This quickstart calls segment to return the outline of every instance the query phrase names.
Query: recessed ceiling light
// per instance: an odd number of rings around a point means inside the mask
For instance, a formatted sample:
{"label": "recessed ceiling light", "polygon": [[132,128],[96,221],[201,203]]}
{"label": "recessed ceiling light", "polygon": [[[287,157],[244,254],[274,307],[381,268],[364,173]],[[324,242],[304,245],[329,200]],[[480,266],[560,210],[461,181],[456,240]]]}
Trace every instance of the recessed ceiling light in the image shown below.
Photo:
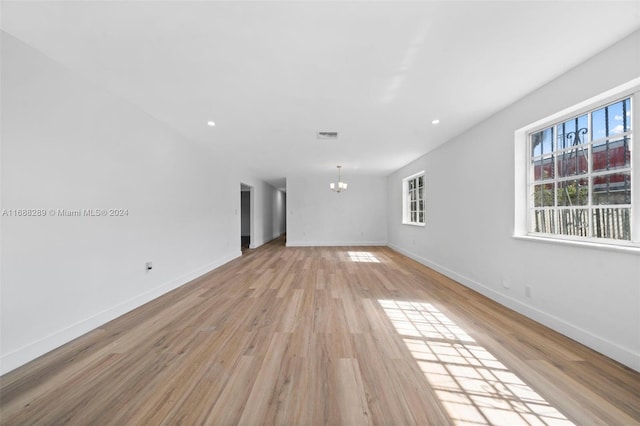
{"label": "recessed ceiling light", "polygon": [[215,122],[211,121],[209,121],[208,120],[207,125],[211,127],[215,126]]}
{"label": "recessed ceiling light", "polygon": [[432,119],[432,124],[435,125],[439,124],[440,122],[440,120],[438,119],[434,119],[433,121]]}

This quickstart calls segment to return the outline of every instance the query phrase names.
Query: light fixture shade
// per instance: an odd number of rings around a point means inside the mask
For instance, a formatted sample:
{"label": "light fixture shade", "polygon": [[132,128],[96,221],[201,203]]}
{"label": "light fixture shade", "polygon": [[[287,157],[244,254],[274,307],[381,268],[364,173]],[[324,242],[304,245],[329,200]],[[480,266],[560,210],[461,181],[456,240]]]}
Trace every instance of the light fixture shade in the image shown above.
{"label": "light fixture shade", "polygon": [[339,165],[337,166],[338,170],[338,178],[337,183],[330,183],[330,189],[335,192],[339,193],[346,190],[348,186],[347,183],[341,181],[340,176],[340,172],[341,166]]}

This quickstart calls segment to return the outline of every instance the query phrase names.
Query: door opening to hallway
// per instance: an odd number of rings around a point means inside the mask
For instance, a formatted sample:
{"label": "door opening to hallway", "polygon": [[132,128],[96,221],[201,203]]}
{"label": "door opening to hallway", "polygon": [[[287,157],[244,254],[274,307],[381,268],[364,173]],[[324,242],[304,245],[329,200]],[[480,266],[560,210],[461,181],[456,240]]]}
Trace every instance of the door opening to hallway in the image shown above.
{"label": "door opening to hallway", "polygon": [[253,187],[245,184],[241,183],[241,209],[240,207],[241,215],[241,240],[240,242],[242,253],[249,249],[252,242],[252,209]]}

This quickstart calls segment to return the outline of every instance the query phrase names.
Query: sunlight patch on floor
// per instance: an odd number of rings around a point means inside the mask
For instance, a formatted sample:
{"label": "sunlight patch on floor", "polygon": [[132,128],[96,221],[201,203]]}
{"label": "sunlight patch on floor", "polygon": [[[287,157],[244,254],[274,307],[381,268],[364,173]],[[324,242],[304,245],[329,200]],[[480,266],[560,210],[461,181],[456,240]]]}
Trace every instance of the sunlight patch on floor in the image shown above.
{"label": "sunlight patch on floor", "polygon": [[573,425],[569,420],[457,325],[431,304],[425,303],[387,300],[378,300],[380,304],[405,343],[454,422],[459,425]]}
{"label": "sunlight patch on floor", "polygon": [[356,262],[379,263],[381,262],[370,252],[362,251],[349,251],[348,253],[350,261]]}

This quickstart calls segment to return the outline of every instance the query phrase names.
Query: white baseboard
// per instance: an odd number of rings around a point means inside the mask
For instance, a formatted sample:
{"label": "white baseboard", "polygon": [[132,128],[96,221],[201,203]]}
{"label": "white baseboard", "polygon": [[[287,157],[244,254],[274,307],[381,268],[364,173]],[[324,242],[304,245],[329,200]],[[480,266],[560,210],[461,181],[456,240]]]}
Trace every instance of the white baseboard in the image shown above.
{"label": "white baseboard", "polygon": [[388,244],[385,242],[291,242],[287,241],[286,246],[289,247],[333,247],[356,246],[385,246]]}
{"label": "white baseboard", "polygon": [[66,343],[89,332],[118,317],[157,298],[223,265],[242,255],[240,251],[235,254],[224,257],[203,266],[141,294],[67,327],[0,357],[0,376]]}
{"label": "white baseboard", "polygon": [[446,276],[467,287],[472,289],[497,302],[589,347],[635,370],[640,372],[640,354],[592,333],[563,319],[505,295],[483,285],[467,277],[400,247],[392,244],[387,244],[390,248]]}

